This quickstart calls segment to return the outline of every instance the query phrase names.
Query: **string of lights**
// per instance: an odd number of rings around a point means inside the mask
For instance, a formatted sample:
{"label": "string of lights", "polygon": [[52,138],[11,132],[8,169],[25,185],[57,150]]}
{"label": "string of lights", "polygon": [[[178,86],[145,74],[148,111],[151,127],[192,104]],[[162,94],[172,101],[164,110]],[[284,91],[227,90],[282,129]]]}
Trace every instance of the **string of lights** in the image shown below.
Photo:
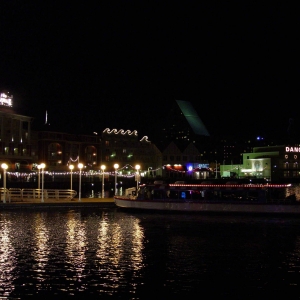
{"label": "string of lights", "polygon": [[[148,170],[142,171],[140,173],[142,177],[153,172],[157,172],[162,169],[164,169],[170,172],[179,173],[190,173],[199,171],[198,167],[194,168],[190,165],[186,170],[178,169],[184,167],[181,165],[164,165],[164,166],[153,169],[148,168]],[[117,176],[119,177],[130,178],[135,176],[136,172],[135,167],[129,164],[127,164],[122,167],[118,168],[118,172]],[[39,172],[36,170],[30,173],[26,172],[22,172],[16,171],[12,172],[7,170],[7,175],[11,175],[17,177],[30,177],[35,176]],[[92,170],[86,171],[82,170],[82,175],[87,176],[98,176],[102,175],[102,170]],[[53,171],[45,171],[45,175],[46,174],[53,176],[62,175],[70,175],[71,173],[70,171],[59,171],[61,172]],[[229,172],[233,172],[238,170],[242,170],[240,166],[234,166],[233,168],[226,170]],[[115,170],[110,172],[103,172],[107,176],[115,176]],[[76,159],[69,158],[68,166],[70,161],[74,163],[80,160],[78,155]],[[261,172],[269,167],[265,166],[259,170],[255,170]],[[80,171],[71,171],[75,175],[79,175]],[[212,170],[211,168],[203,168],[207,171]]]}
{"label": "string of lights", "polygon": [[[77,162],[78,160],[79,162],[79,156],[77,156],[77,158],[75,160],[70,157],[69,160],[70,161],[73,163]],[[69,165],[69,162],[68,163]]]}
{"label": "string of lights", "polygon": [[[150,175],[148,174],[153,174],[153,172],[158,172],[163,169],[169,172],[179,173],[181,174],[188,173],[190,174],[194,172],[208,171],[212,171],[212,169],[208,167],[199,169],[199,167],[195,168],[191,166],[186,167],[181,165],[171,165],[167,164],[169,165],[164,165],[155,169],[148,168],[148,170],[140,171],[141,177]],[[118,168],[117,176],[120,178],[133,178],[136,174],[136,168],[130,164],[127,164]],[[7,175],[10,175],[18,178],[25,177],[32,177],[38,174],[38,170],[34,170],[31,172],[7,171]],[[71,173],[70,171],[50,171],[44,170],[45,174],[52,176],[69,176]],[[82,170],[82,176],[100,176],[103,174],[103,170],[92,170],[86,171]],[[230,172],[234,172],[238,170],[243,170],[238,166],[234,166],[233,168],[226,170]],[[105,176],[115,176],[115,170],[111,171],[104,172]],[[78,155],[76,159],[70,158],[68,165],[70,165],[70,161],[74,163],[79,161],[79,157]],[[81,171],[77,170],[77,171],[73,170],[72,172],[73,175],[79,175]],[[259,170],[260,172],[269,167],[266,166]]]}
{"label": "string of lights", "polygon": [[[188,171],[184,170],[179,170],[169,165],[164,165],[164,166],[154,169],[150,169],[140,172],[142,176],[146,174],[150,174],[152,172],[157,172],[162,169],[166,169],[166,167],[168,171],[175,172],[179,173],[194,172],[198,171],[198,168],[189,168]],[[118,177],[125,177],[127,178],[134,177],[136,173],[135,167],[129,164],[127,164],[122,167],[118,168]],[[19,177],[22,176],[37,176],[35,175],[39,172],[35,171],[31,173],[23,172],[19,172],[13,171],[15,172],[7,172],[8,175],[11,175]],[[102,171],[100,170],[92,170],[86,171],[82,170],[82,175],[87,176],[98,176],[102,175]],[[59,171],[61,172],[53,171],[49,171],[45,170],[45,174],[51,175],[52,176],[65,175],[69,175],[72,173],[69,171]],[[109,171],[103,173],[107,176],[115,176],[115,171]],[[80,171],[79,170],[77,171],[72,171],[73,176],[74,175],[79,175]],[[71,161],[76,162],[79,158],[78,156],[76,159]],[[128,173],[126,174],[122,173],[123,171],[127,171]]]}

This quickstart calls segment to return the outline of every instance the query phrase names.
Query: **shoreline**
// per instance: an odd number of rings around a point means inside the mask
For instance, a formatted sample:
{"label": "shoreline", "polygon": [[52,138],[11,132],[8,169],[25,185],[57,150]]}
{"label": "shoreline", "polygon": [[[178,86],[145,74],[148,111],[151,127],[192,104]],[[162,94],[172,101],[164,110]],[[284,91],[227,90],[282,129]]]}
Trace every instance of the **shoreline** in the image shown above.
{"label": "shoreline", "polygon": [[78,198],[74,198],[71,200],[64,200],[48,199],[44,199],[44,202],[41,202],[36,199],[29,199],[25,201],[15,201],[3,203],[3,201],[0,202],[0,210],[22,208],[43,208],[58,207],[62,208],[63,207],[70,208],[74,207],[75,208],[93,207],[98,208],[117,208],[114,202],[114,198],[81,198],[81,201],[78,201]]}

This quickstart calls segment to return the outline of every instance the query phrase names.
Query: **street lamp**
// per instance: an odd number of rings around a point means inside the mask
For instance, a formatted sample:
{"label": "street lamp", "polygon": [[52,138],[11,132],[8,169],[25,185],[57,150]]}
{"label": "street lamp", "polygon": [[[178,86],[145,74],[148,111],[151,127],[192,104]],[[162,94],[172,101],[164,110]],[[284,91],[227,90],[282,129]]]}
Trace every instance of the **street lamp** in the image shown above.
{"label": "street lamp", "polygon": [[3,170],[3,186],[4,190],[3,203],[6,203],[6,171],[8,167],[9,166],[5,163],[3,163],[2,162],[1,167]]}
{"label": "street lamp", "polygon": [[215,179],[217,179],[217,165],[218,167],[217,163],[217,159],[216,161],[216,172]]}
{"label": "street lamp", "polygon": [[117,195],[117,169],[119,168],[119,164],[114,164],[115,172],[115,195]]}
{"label": "street lamp", "polygon": [[148,178],[149,178],[151,174],[150,173],[151,171],[149,170],[152,170],[152,167],[148,167]]}
{"label": "street lamp", "polygon": [[138,191],[139,176],[139,173],[140,165],[136,165],[135,168],[137,171],[136,175],[137,187],[136,191]]}
{"label": "street lamp", "polygon": [[38,167],[38,189],[40,189],[40,177],[41,169],[41,165],[36,166]]}
{"label": "street lamp", "polygon": [[82,162],[81,164],[80,162],[78,165],[79,170],[80,168],[79,179],[79,197],[78,201],[81,201],[81,174],[83,166]]}
{"label": "street lamp", "polygon": [[45,165],[43,162],[40,166],[40,167],[42,170],[42,195],[41,202],[44,202],[44,171]]}
{"label": "street lamp", "polygon": [[71,185],[70,183],[70,188],[72,191],[72,174],[74,167],[74,165],[70,165],[69,167],[70,171],[70,181]]}
{"label": "street lamp", "polygon": [[104,198],[104,171],[106,167],[105,165],[101,165],[101,167],[100,167],[102,171],[102,198]]}

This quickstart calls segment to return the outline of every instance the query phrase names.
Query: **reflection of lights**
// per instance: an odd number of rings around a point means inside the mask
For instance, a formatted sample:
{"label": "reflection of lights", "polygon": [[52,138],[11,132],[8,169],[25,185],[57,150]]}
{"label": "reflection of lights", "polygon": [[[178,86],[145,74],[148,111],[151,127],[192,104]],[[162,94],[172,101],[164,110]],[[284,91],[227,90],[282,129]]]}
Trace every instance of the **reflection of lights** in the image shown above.
{"label": "reflection of lights", "polygon": [[15,277],[12,271],[16,268],[17,263],[15,257],[15,251],[10,238],[12,234],[13,230],[11,230],[12,224],[8,221],[4,218],[5,219],[1,219],[0,236],[0,268],[1,272],[0,281],[1,290],[5,292],[8,296],[15,289],[14,284]]}
{"label": "reflection of lights", "polygon": [[[47,289],[53,291],[66,289],[69,294],[88,289],[99,290],[103,287],[92,279],[101,276],[101,283],[107,287],[104,292],[117,288],[127,280],[129,274],[138,277],[145,266],[143,252],[145,243],[144,230],[139,218],[133,217],[128,218],[121,214],[112,214],[103,210],[101,216],[98,211],[87,214],[77,210],[68,210],[68,212],[34,212],[18,214],[14,221],[15,214],[2,214],[0,220],[0,265],[1,271],[0,284],[3,291],[11,296],[16,284],[18,283],[18,291],[32,292],[34,286],[40,294]],[[54,287],[48,285],[50,281],[54,283]],[[20,282],[26,282],[25,286],[19,285]],[[86,284],[91,278],[90,285]],[[27,278],[23,276],[30,274]]]}
{"label": "reflection of lights", "polygon": [[[118,219],[114,226],[108,226],[111,224],[104,218],[99,222],[98,237],[98,245],[97,256],[101,265],[103,264],[112,263],[116,267],[121,266],[124,261],[128,262],[132,269],[137,270],[141,269],[143,266],[143,256],[142,254],[143,250],[144,236],[143,229],[140,224],[138,219]],[[119,274],[120,277],[123,274]]]}
{"label": "reflection of lights", "polygon": [[85,254],[86,246],[86,234],[85,225],[76,214],[69,214],[67,222],[67,228],[68,226],[66,241],[67,245],[65,250],[68,257],[72,266],[76,271],[78,277],[82,277],[82,274],[85,268],[86,260]]}
{"label": "reflection of lights", "polygon": [[98,249],[96,254],[97,256],[101,261],[101,263],[107,263],[109,260],[109,256],[107,255],[109,246],[110,245],[109,240],[108,227],[109,229],[108,222],[106,219],[102,219],[100,223],[99,222],[98,237]]}
{"label": "reflection of lights", "polygon": [[141,264],[143,259],[142,254],[143,246],[144,234],[142,229],[138,221],[136,219],[133,225],[133,232],[132,251],[133,251],[132,256],[132,263],[133,269],[137,270],[141,268]]}
{"label": "reflection of lights", "polygon": [[49,234],[45,224],[46,223],[44,217],[40,214],[36,216],[35,223],[35,227],[34,225],[35,230],[36,246],[36,250],[34,256],[37,262],[38,269],[37,270],[38,272],[42,272],[45,268],[47,264],[48,260],[48,256],[50,251],[50,249],[48,245],[49,238]]}

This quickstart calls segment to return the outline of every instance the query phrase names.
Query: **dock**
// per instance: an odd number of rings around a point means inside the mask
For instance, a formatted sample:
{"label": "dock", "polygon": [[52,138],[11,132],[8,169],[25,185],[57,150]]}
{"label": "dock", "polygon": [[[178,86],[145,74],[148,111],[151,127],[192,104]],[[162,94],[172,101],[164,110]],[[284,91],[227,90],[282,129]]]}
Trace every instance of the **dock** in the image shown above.
{"label": "dock", "polygon": [[117,208],[114,202],[114,198],[81,198],[81,201],[77,198],[70,199],[72,200],[66,199],[67,200],[59,199],[60,200],[54,199],[44,199],[44,203],[39,199],[26,199],[26,201],[14,201],[3,203],[1,200],[0,205],[0,211],[7,209],[15,209],[19,208],[23,209],[30,208],[53,208],[58,207],[73,208],[71,207],[78,208],[86,208],[90,207],[99,208]]}

